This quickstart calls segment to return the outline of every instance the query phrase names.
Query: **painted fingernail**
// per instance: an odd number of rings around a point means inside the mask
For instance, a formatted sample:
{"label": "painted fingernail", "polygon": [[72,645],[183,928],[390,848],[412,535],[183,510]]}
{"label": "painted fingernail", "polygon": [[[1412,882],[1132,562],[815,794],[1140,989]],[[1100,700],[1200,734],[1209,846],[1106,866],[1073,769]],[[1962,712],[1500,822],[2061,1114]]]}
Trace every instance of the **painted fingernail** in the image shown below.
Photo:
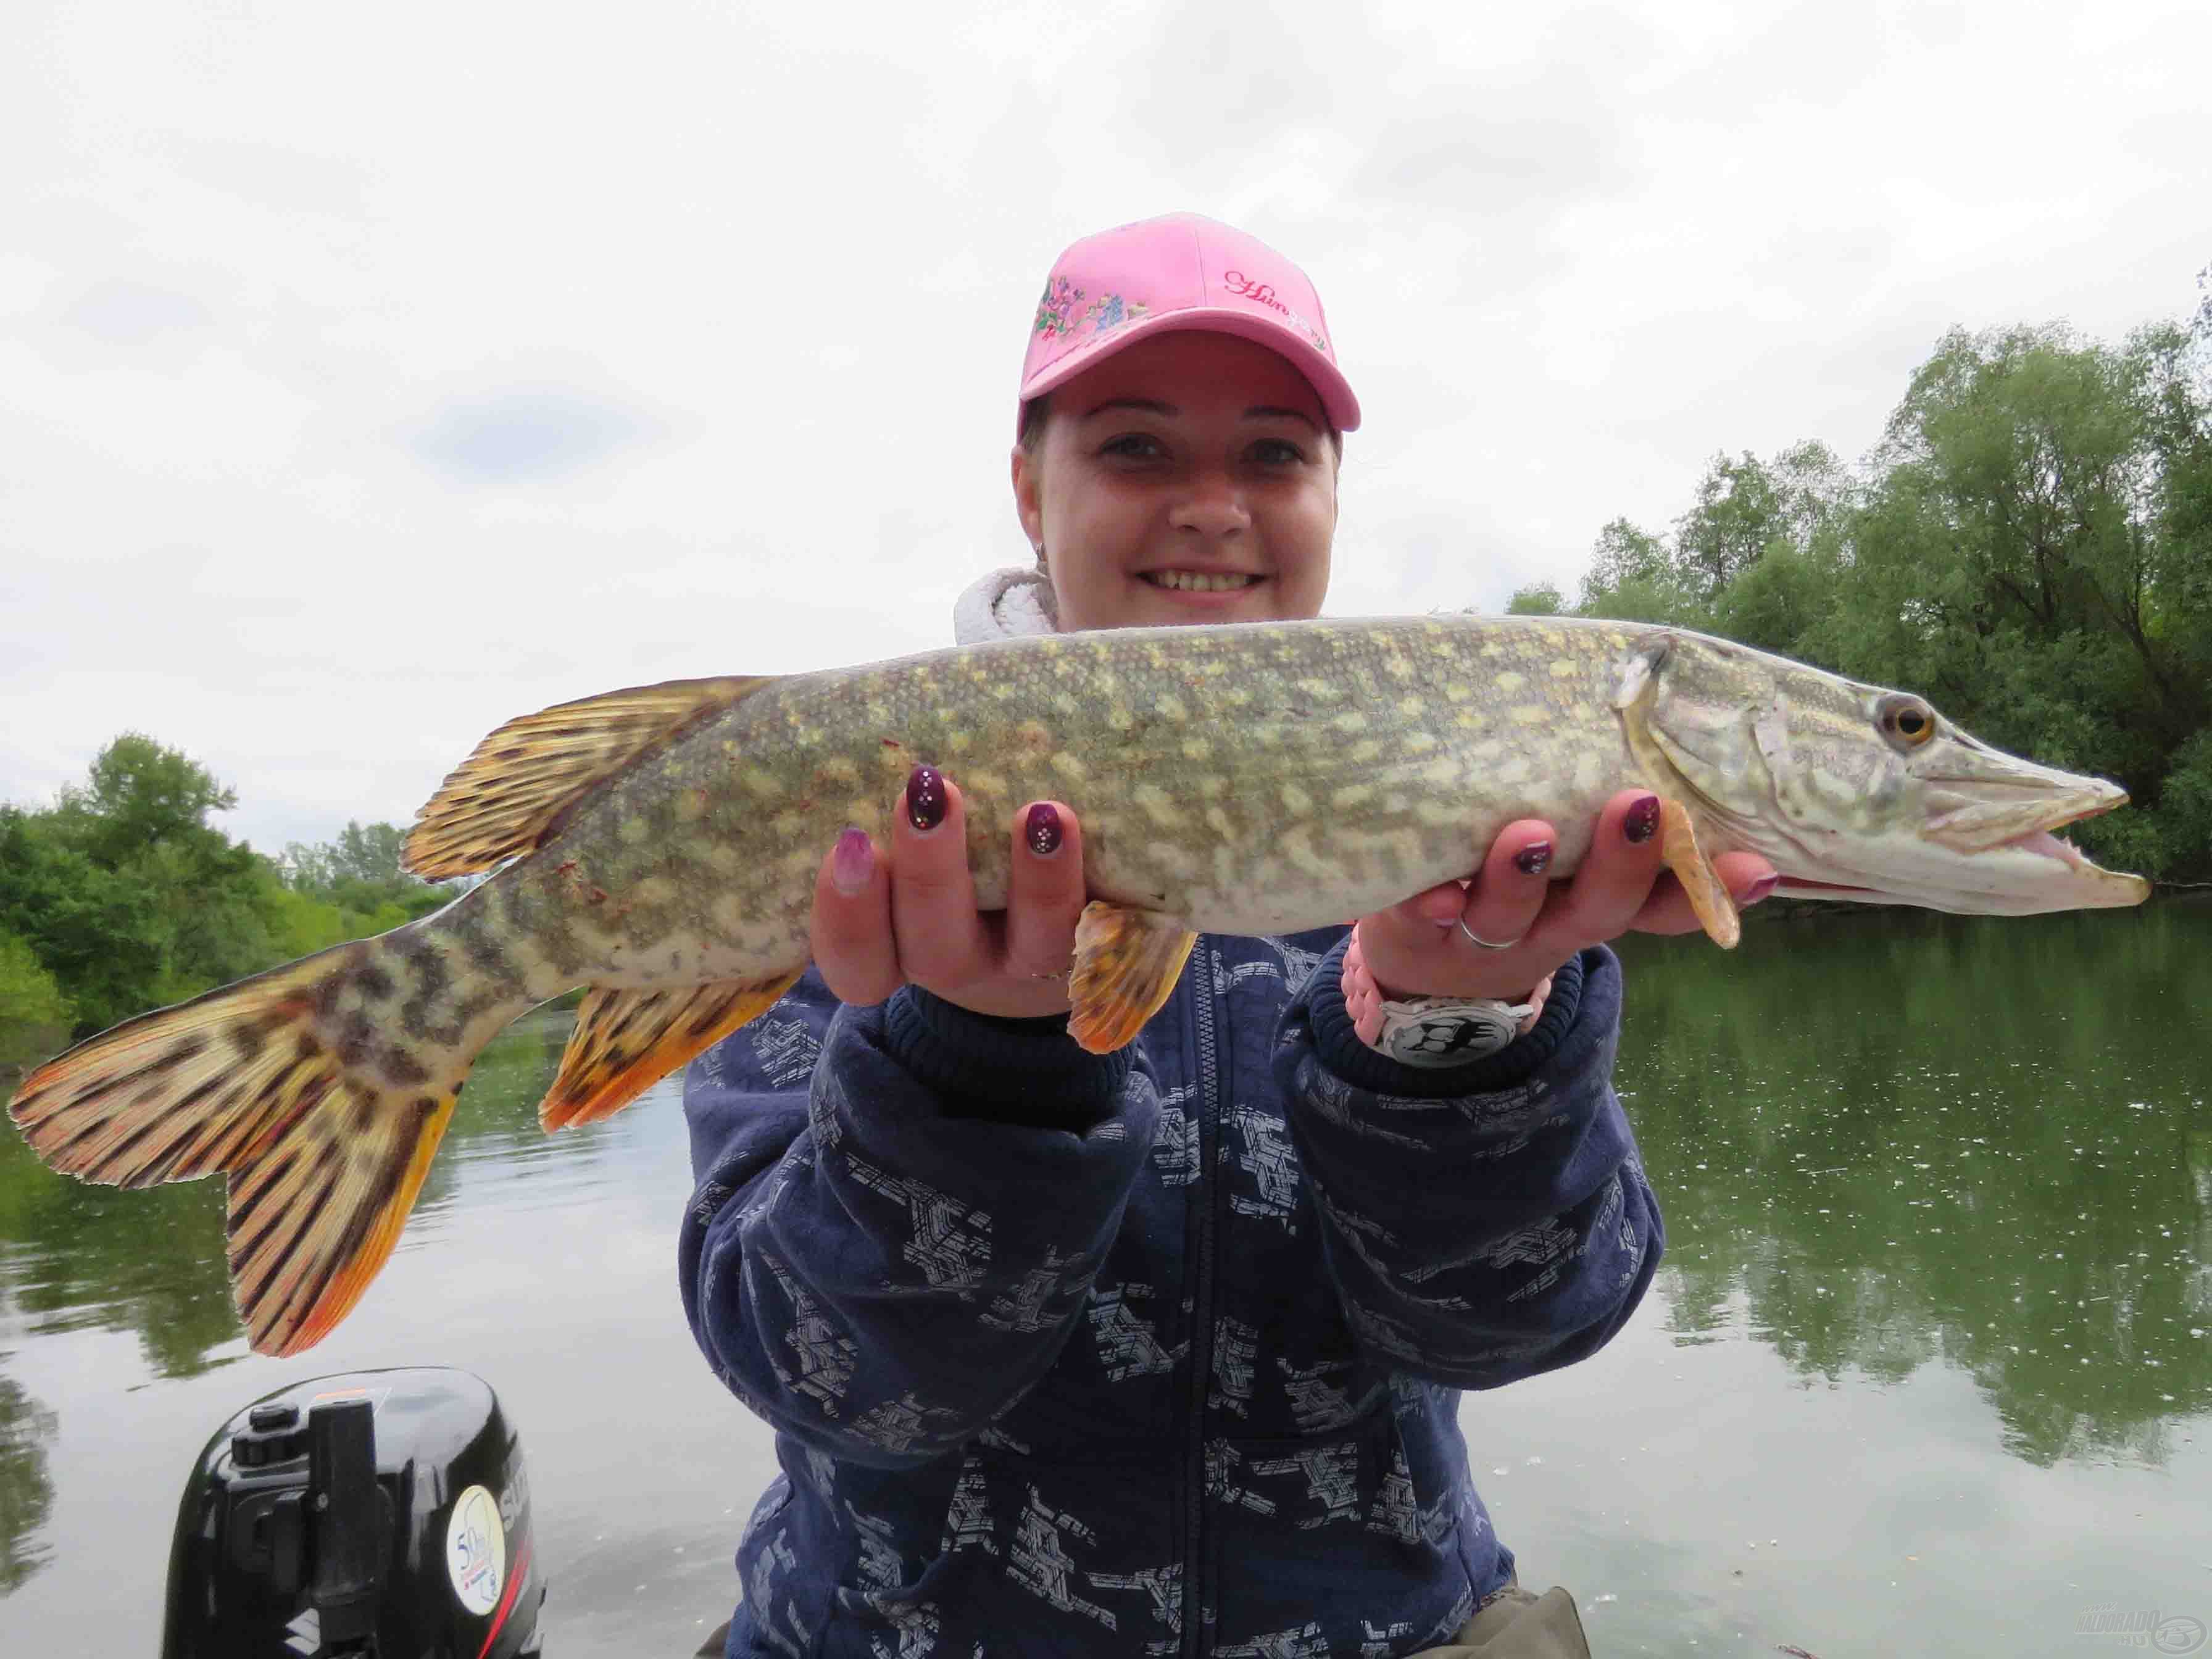
{"label": "painted fingernail", "polygon": [[1030,852],[1040,857],[1048,856],[1060,847],[1063,838],[1063,825],[1056,807],[1048,801],[1031,805],[1025,821],[1024,836]]}
{"label": "painted fingernail", "polygon": [[834,848],[831,863],[832,885],[841,893],[851,896],[866,889],[874,864],[871,839],[862,829],[849,826],[842,832]]}
{"label": "painted fingernail", "polygon": [[1779,884],[1780,878],[1778,872],[1771,872],[1757,879],[1747,892],[1741,902],[1747,905],[1758,902],[1771,895]]}
{"label": "painted fingernail", "polygon": [[948,808],[948,796],[943,777],[936,769],[925,763],[914,768],[906,787],[905,803],[909,823],[917,832],[928,832],[941,824]]}
{"label": "painted fingernail", "polygon": [[1633,804],[1625,816],[1624,829],[1626,839],[1632,844],[1641,844],[1649,841],[1658,829],[1661,815],[1661,801],[1656,795],[1646,795]]}
{"label": "painted fingernail", "polygon": [[1548,868],[1554,848],[1550,842],[1538,842],[1522,849],[1514,859],[1515,866],[1521,873],[1532,877],[1542,874]]}

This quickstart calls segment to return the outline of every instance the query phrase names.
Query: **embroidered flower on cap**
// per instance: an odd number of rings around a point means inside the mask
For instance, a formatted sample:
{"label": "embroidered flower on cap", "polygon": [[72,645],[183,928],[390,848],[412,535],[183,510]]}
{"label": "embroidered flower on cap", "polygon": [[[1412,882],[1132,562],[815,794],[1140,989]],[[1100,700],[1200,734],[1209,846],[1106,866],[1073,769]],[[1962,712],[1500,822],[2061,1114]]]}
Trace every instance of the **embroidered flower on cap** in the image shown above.
{"label": "embroidered flower on cap", "polygon": [[1033,334],[1048,338],[1073,336],[1088,327],[1100,335],[1149,314],[1149,307],[1142,301],[1128,301],[1120,294],[1103,295],[1079,311],[1076,307],[1086,298],[1085,291],[1062,276],[1049,281],[1042,296],[1033,325]]}

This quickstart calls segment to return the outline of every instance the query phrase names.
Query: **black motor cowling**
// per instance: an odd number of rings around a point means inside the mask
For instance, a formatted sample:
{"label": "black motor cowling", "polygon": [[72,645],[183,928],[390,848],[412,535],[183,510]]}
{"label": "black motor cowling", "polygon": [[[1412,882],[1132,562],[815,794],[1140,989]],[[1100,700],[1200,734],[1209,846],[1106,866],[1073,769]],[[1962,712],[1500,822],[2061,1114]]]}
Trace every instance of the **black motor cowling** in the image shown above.
{"label": "black motor cowling", "polygon": [[162,1659],[520,1659],[541,1652],[538,1618],[545,1588],[533,1561],[528,1489],[519,1440],[488,1385],[465,1370],[409,1367],[330,1376],[298,1383],[255,1401],[218,1431],[202,1454],[182,1498],[170,1566]]}

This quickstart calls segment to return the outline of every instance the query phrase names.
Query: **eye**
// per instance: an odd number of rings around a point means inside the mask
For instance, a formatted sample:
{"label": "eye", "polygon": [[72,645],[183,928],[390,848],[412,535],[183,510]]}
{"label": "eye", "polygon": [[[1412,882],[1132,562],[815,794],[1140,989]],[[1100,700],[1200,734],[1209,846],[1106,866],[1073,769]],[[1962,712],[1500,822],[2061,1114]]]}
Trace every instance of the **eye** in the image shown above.
{"label": "eye", "polygon": [[1882,731],[1894,745],[1907,750],[1923,745],[1934,735],[1937,726],[1935,712],[1923,700],[1909,695],[1893,693],[1884,696],[1876,706],[1876,719]]}
{"label": "eye", "polygon": [[1254,459],[1266,465],[1297,465],[1304,462],[1307,458],[1304,452],[1294,442],[1281,439],[1265,439],[1254,444],[1249,452]]}
{"label": "eye", "polygon": [[1118,435],[1107,441],[1101,447],[1099,453],[1103,455],[1133,459],[1147,459],[1158,457],[1163,452],[1158,441],[1148,434],[1133,433]]}

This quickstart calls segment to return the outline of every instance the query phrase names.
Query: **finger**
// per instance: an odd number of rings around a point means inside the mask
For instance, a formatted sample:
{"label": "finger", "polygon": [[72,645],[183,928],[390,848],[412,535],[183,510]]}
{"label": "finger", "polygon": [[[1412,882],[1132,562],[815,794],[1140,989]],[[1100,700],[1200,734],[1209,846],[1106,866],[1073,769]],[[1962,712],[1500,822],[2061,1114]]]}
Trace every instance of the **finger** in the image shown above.
{"label": "finger", "polygon": [[1517,1033],[1524,1036],[1532,1030],[1540,1021],[1553,983],[1553,975],[1547,975],[1528,994],[1526,1003],[1531,1011],[1518,1023]]}
{"label": "finger", "polygon": [[990,974],[995,957],[988,931],[978,915],[968,858],[963,804],[957,787],[932,765],[915,766],[894,812],[890,868],[890,915],[900,967],[908,979],[933,991],[955,988]]}
{"label": "finger", "polygon": [[1058,802],[1042,801],[1030,804],[1016,815],[1005,933],[1004,970],[1012,975],[1035,977],[1058,976],[1071,968],[1075,928],[1087,899],[1079,824],[1072,809]]}
{"label": "finger", "polygon": [[1374,978],[1364,960],[1360,933],[1356,927],[1348,943],[1340,983],[1345,994],[1346,1012],[1361,1042],[1372,1048],[1379,1039],[1382,1026],[1382,997]]}
{"label": "finger", "polygon": [[1647,791],[1626,791],[1614,795],[1603,808],[1589,848],[1571,883],[1553,893],[1534,927],[1545,942],[1577,949],[1619,936],[1650,897],[1655,882],[1662,876],[1659,797]]}
{"label": "finger", "polygon": [[1530,933],[1551,888],[1547,876],[1556,840],[1551,825],[1540,820],[1520,820],[1508,825],[1496,838],[1465,898],[1464,907],[1457,917],[1475,937],[1498,945],[1513,945]]}
{"label": "finger", "polygon": [[1439,929],[1452,928],[1465,908],[1468,883],[1456,880],[1439,884],[1391,908],[1389,914],[1410,923],[1425,921]]}
{"label": "finger", "polygon": [[812,957],[832,994],[847,1005],[866,1006],[884,1001],[902,983],[891,926],[889,874],[865,830],[848,826],[818,869],[810,927]]}
{"label": "finger", "polygon": [[[1687,895],[1670,873],[1655,884],[1647,901],[1629,923],[1632,930],[1661,934],[1681,934],[1702,930]],[[1771,895],[1779,883],[1778,874],[1765,859],[1748,852],[1731,852],[1720,854],[1713,860],[1716,872],[1741,908],[1758,903]]]}

